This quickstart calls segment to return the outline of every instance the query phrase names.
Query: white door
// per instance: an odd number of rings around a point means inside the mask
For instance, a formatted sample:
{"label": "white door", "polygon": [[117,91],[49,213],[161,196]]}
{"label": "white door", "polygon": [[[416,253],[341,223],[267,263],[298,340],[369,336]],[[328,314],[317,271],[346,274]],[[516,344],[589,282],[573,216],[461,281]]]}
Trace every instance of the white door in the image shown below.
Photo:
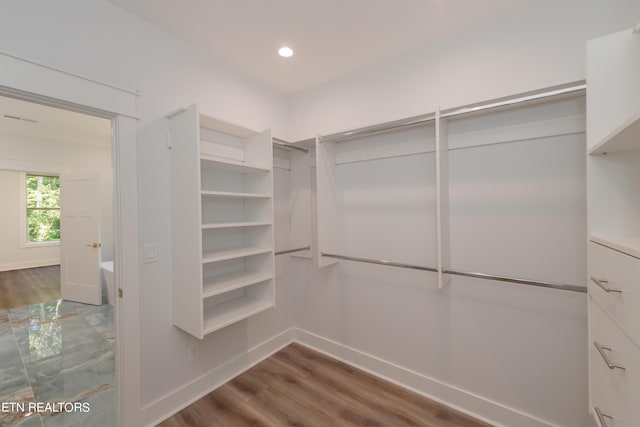
{"label": "white door", "polygon": [[94,173],[72,173],[61,175],[60,193],[61,247],[61,298],[66,300],[96,305],[102,304],[102,293],[100,263],[100,203],[98,181],[98,175]]}

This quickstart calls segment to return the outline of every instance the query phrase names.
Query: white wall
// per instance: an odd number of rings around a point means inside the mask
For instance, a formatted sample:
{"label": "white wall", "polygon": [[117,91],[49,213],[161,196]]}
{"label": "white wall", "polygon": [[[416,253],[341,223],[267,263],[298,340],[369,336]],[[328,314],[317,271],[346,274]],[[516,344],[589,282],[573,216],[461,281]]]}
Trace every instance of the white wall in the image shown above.
{"label": "white wall", "polygon": [[97,172],[99,177],[101,212],[102,256],[104,260],[113,260],[113,211],[112,196],[113,176],[111,164],[111,146],[100,147],[62,142],[55,138],[47,139],[9,133],[0,131],[0,169],[4,167],[13,171],[5,170],[0,173],[0,197],[4,203],[0,217],[0,233],[3,237],[0,246],[0,271],[16,268],[26,268],[59,263],[59,246],[25,248],[20,245],[20,233],[24,232],[19,225],[19,199],[18,170],[30,172]]}
{"label": "white wall", "polygon": [[[152,422],[195,397],[192,382],[230,361],[247,354],[249,349],[283,331],[291,325],[287,312],[287,304],[279,290],[277,309],[266,312],[249,321],[234,325],[208,337],[202,342],[199,359],[192,363],[187,363],[187,347],[194,341],[171,324],[171,266],[169,262],[170,241],[169,236],[168,152],[165,147],[167,124],[163,116],[181,106],[197,102],[202,113],[255,130],[271,128],[275,136],[286,138],[289,125],[287,97],[247,78],[227,66],[132,16],[106,1],[60,0],[46,2],[34,0],[12,0],[3,2],[0,17],[0,51],[38,61],[76,73],[124,87],[141,91],[137,100],[138,128],[138,182],[123,182],[125,186],[139,186],[139,233],[141,243],[154,242],[158,244],[158,263],[141,264],[140,284],[141,360],[141,396],[143,405],[157,403],[143,410],[143,422]],[[286,281],[280,281],[280,289],[286,294]],[[179,391],[184,392],[178,398],[171,394]]]}
{"label": "white wall", "polygon": [[384,61],[313,89],[291,96],[294,127],[293,140],[299,140],[313,137],[318,133],[327,134],[432,112],[439,106],[444,109],[586,79],[586,40],[635,26],[640,18],[640,3],[635,0],[539,0],[503,18],[411,53]]}
{"label": "white wall", "polygon": [[[311,265],[292,265],[297,285],[297,324],[304,342],[498,424],[526,427],[551,425],[581,427],[590,425],[587,404],[586,295],[454,276],[447,287],[439,292],[434,273],[342,261],[319,271]],[[450,202],[450,260],[444,267],[458,270],[586,286],[586,249],[584,96],[555,102],[452,120],[448,124],[449,159],[447,179]],[[338,214],[336,228],[319,229],[319,233],[337,235],[337,254],[436,267],[435,155],[433,147],[434,126],[420,128],[393,132],[336,144],[335,196]]]}

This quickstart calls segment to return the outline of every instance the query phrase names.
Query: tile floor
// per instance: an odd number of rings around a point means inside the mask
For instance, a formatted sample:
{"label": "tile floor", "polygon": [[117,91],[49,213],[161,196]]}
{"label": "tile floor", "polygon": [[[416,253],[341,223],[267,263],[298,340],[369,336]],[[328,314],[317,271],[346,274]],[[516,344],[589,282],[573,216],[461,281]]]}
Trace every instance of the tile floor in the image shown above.
{"label": "tile floor", "polygon": [[[116,393],[115,389],[113,307],[109,305],[94,306],[58,300],[0,311],[0,405],[0,426],[13,427],[105,427],[116,426]],[[69,412],[21,412],[16,404],[21,403],[28,409],[30,401],[40,404],[63,402],[86,402],[81,411]]]}

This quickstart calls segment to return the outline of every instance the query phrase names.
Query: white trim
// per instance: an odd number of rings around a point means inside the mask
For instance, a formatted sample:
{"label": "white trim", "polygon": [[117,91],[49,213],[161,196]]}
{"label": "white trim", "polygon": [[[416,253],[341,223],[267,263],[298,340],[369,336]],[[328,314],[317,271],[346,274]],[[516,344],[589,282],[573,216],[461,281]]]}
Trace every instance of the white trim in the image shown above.
{"label": "white trim", "polygon": [[[71,172],[71,167],[64,165],[39,163],[17,159],[5,158],[0,157],[0,170],[14,171],[19,172],[25,172],[37,174],[52,174],[59,175],[62,173]],[[0,88],[0,93],[2,92]]]}
{"label": "white trim", "polygon": [[227,382],[231,380],[293,342],[295,330],[291,328],[282,332],[267,340],[251,348],[227,362],[204,374],[164,396],[146,405],[142,409],[144,425],[151,427],[155,426]]}
{"label": "white trim", "polygon": [[272,355],[292,342],[305,346],[414,392],[475,418],[499,427],[511,426],[526,427],[560,427],[555,424],[481,396],[358,350],[298,328],[291,328],[273,337],[254,347],[160,398],[142,407],[144,426],[155,426]]}
{"label": "white trim", "polygon": [[134,119],[124,116],[117,116],[113,121],[113,140],[112,149],[114,181],[113,201],[115,238],[114,277],[115,289],[123,289],[123,298],[117,298],[114,304],[116,325],[116,370],[118,401],[118,415],[119,425],[124,427],[141,425],[141,401],[140,312],[138,220],[137,167],[136,138],[136,123]]}
{"label": "white trim", "polygon": [[12,54],[0,52],[0,67],[2,74],[0,81],[0,90],[3,94],[43,103],[51,103],[71,110],[71,104],[84,111],[94,110],[90,114],[98,115],[96,110],[135,118],[136,104],[136,96],[128,92],[76,74],[38,63],[34,60],[21,58]]}
{"label": "white trim", "polygon": [[44,68],[84,80],[101,85],[137,96],[141,93],[137,90],[133,90],[121,87],[108,83],[103,82],[95,79],[71,72],[55,67],[39,62],[5,52],[0,51],[0,55],[2,55]]}
{"label": "white trim", "polygon": [[[21,249],[34,249],[46,247],[53,247],[60,246],[60,240],[47,241],[35,242],[26,242],[26,239],[22,239],[20,246]],[[26,223],[24,223],[22,227],[23,230],[26,229]],[[21,236],[24,237],[24,235]]]}
{"label": "white trim", "polygon": [[296,329],[294,341],[300,344],[325,354],[407,389],[478,419],[499,427],[504,426],[533,427],[559,427],[552,423],[468,391],[398,365],[307,331]]}
{"label": "white trim", "polygon": [[5,264],[0,264],[0,271],[7,271],[24,269],[35,268],[54,265],[59,265],[60,261],[59,257],[55,258],[51,258],[45,259],[16,262]]}

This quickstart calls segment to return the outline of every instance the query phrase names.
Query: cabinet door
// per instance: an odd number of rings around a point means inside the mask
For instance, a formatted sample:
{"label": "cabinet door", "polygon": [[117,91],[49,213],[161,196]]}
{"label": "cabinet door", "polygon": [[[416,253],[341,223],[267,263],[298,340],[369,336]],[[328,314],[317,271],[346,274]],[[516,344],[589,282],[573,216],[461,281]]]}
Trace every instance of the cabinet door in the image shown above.
{"label": "cabinet door", "polygon": [[640,260],[593,242],[589,242],[588,254],[589,258],[589,295],[603,307],[609,314],[630,336],[640,346]]}
{"label": "cabinet door", "polygon": [[591,327],[590,346],[591,404],[593,408],[599,408],[602,412],[611,416],[612,420],[607,423],[611,426],[634,426],[640,414],[640,408],[637,404],[637,400],[640,395],[640,350],[624,333],[618,326],[613,323],[602,308],[593,300],[590,300]]}

